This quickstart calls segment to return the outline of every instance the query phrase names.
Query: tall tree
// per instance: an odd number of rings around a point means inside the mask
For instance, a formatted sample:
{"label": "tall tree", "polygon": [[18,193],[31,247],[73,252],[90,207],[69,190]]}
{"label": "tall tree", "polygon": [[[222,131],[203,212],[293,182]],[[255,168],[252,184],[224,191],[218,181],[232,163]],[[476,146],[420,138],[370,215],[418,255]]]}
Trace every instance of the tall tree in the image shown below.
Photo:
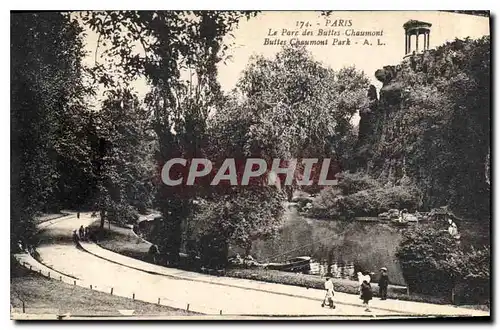
{"label": "tall tree", "polygon": [[[223,41],[226,34],[238,23],[239,19],[252,13],[204,11],[185,12],[170,11],[145,12],[131,11],[118,12],[92,12],[84,14],[83,21],[99,34],[99,38],[112,43],[106,53],[112,58],[119,58],[119,68],[126,77],[136,77],[142,74],[153,88],[146,101],[153,113],[155,131],[159,142],[157,156],[157,161],[159,165],[174,157],[192,158],[201,156],[200,148],[204,137],[204,124],[210,109],[220,96],[220,88],[216,80],[218,63],[224,58],[224,53],[228,46]],[[192,209],[192,200],[196,193],[194,189],[173,189],[161,184],[159,188],[156,203],[165,218],[165,251],[169,260],[174,263],[178,262],[178,254],[181,243],[181,222],[188,216]],[[110,81],[110,76],[101,75],[101,81],[106,82]],[[134,47],[140,44],[140,52]],[[188,73],[188,81],[184,80]],[[189,75],[190,70],[193,76]]]}
{"label": "tall tree", "polygon": [[83,108],[85,96],[92,92],[82,83],[83,68],[81,61],[84,55],[81,29],[76,21],[66,14],[53,12],[33,13],[17,13],[11,13],[11,212],[11,242],[16,243],[20,240],[28,241],[34,232],[33,218],[40,212],[57,210],[62,206],[59,200],[64,173],[60,173],[62,162],[70,156],[66,152],[71,149],[69,140],[73,139],[69,133],[75,126],[75,114]]}
{"label": "tall tree", "polygon": [[[135,210],[145,212],[147,207],[151,207],[152,191],[152,177],[155,171],[153,157],[154,139],[150,121],[149,114],[140,103],[137,97],[126,89],[124,90],[112,90],[107,92],[108,96],[104,101],[101,110],[97,115],[99,119],[98,128],[98,134],[103,149],[98,157],[99,162],[98,185],[97,203],[103,213],[106,212],[109,219],[119,222],[135,222],[137,216]],[[101,219],[101,228],[104,224],[104,215]]]}
{"label": "tall tree", "polygon": [[251,154],[260,154],[260,149],[270,152],[272,146],[281,150],[274,150],[275,154],[285,158],[331,158],[342,165],[348,157],[353,137],[351,120],[355,113],[368,105],[366,90],[368,86],[368,77],[352,67],[344,68],[336,72],[313,59],[310,53],[303,47],[286,47],[271,60],[260,56],[253,57],[238,84],[238,89],[244,98],[243,105],[252,115],[252,126],[251,130],[254,143],[249,146]]}

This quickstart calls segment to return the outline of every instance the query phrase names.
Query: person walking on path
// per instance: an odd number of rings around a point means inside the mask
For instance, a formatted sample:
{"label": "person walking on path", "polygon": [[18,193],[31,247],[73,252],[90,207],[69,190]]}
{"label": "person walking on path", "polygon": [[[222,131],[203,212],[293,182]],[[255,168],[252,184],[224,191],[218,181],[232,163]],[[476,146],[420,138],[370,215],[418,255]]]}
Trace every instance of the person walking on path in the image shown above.
{"label": "person walking on path", "polygon": [[361,286],[361,299],[363,300],[363,304],[366,305],[366,309],[365,310],[366,312],[370,312],[371,311],[369,308],[369,302],[372,298],[373,294],[372,293],[371,285],[365,280],[364,280]]}
{"label": "person walking on path", "polygon": [[89,234],[90,230],[89,227],[84,227],[84,240],[87,241],[89,240]]}
{"label": "person walking on path", "polygon": [[83,225],[81,225],[81,228],[80,226],[78,233],[80,241],[81,240],[85,239],[84,238],[84,234],[85,234]]}
{"label": "person walking on path", "polygon": [[381,272],[378,284],[379,286],[379,291],[380,299],[382,300],[386,300],[387,298],[387,290],[389,282],[389,280],[386,267],[382,267],[380,270]]}
{"label": "person walking on path", "polygon": [[76,245],[78,245],[79,238],[76,230],[73,230],[73,232],[72,237],[75,244]]}
{"label": "person walking on path", "polygon": [[158,247],[154,244],[152,244],[149,249],[148,252],[150,260],[153,264],[157,264],[157,258],[158,252],[159,254]]}
{"label": "person walking on path", "polygon": [[323,308],[328,300],[328,305],[331,309],[335,309],[336,307],[334,304],[333,300],[334,292],[333,275],[332,277],[329,273],[326,277],[326,279],[325,284],[324,284],[326,292],[325,297],[321,305]]}

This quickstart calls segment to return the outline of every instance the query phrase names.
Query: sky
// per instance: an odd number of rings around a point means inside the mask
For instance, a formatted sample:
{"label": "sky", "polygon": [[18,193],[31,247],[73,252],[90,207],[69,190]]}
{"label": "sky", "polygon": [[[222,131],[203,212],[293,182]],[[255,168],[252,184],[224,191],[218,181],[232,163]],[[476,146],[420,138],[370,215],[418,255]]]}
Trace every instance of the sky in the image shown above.
{"label": "sky", "polygon": [[[374,76],[375,71],[386,65],[398,65],[405,54],[405,36],[403,24],[409,20],[418,20],[427,22],[432,24],[430,35],[430,48],[432,49],[456,38],[478,38],[489,34],[489,18],[470,15],[433,11],[340,11],[332,12],[329,17],[321,16],[321,12],[311,11],[265,11],[248,20],[243,19],[233,32],[234,38],[227,36],[225,42],[232,45],[229,52],[231,58],[224,64],[220,62],[218,79],[224,91],[229,91],[235,87],[238,80],[249,61],[252,55],[262,55],[271,59],[283,47],[279,45],[264,45],[265,38],[272,40],[278,38],[287,44],[293,37],[303,40],[328,40],[328,45],[310,45],[306,47],[315,59],[335,70],[348,66],[354,66],[365,73],[378,90],[382,85]],[[382,36],[368,37],[348,37],[351,45],[332,45],[333,39],[346,40],[345,34],[354,31],[382,31]],[[97,43],[97,35],[87,30],[86,46],[90,56],[86,59],[87,64],[92,65]],[[133,84],[140,95],[145,95],[148,89],[144,81],[140,80]],[[317,37],[318,29],[337,31],[341,36]],[[313,36],[301,36],[306,27],[299,22],[309,22]],[[286,35],[298,30],[299,36]],[[277,36],[269,36],[270,31],[277,31]],[[371,45],[363,45],[366,38]],[[357,122],[360,118],[356,116],[353,120]],[[424,42],[421,36],[420,45]],[[283,37],[284,30],[288,31]],[[340,20],[344,21],[340,27]]]}
{"label": "sky", "polygon": [[[332,22],[336,19],[351,20],[351,27],[333,27],[337,30],[353,29],[358,30],[383,30],[383,36],[379,38],[386,46],[363,47],[362,45],[340,46],[306,46],[315,59],[336,70],[346,66],[354,65],[358,69],[364,71],[376,87],[380,88],[381,84],[376,80],[374,75],[375,71],[386,65],[397,65],[404,57],[405,43],[403,24],[411,19],[424,21],[432,24],[430,35],[430,48],[434,48],[454,39],[468,37],[475,38],[489,35],[489,23],[488,18],[469,15],[440,12],[420,11],[393,11],[373,12],[369,11],[347,12],[339,12],[331,13],[329,18]],[[291,11],[287,12],[274,11],[261,13],[257,17],[241,22],[238,29],[234,31],[235,45],[231,52],[233,59],[228,64],[219,66],[219,78],[224,90],[231,90],[235,85],[237,80],[252,54],[261,54],[267,57],[272,57],[280,50],[282,46],[263,45],[263,40],[271,29],[279,30],[284,29],[294,30],[296,21],[309,21],[318,28],[327,22],[318,12]],[[363,42],[364,36],[351,39],[359,39]],[[319,39],[316,37],[306,37],[305,39]]]}

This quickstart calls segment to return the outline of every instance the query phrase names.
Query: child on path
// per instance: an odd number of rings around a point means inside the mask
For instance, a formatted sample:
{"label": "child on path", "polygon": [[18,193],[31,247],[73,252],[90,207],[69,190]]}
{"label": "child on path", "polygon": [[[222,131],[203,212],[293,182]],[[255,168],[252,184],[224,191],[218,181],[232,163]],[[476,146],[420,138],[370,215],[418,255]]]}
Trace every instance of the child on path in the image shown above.
{"label": "child on path", "polygon": [[328,300],[328,305],[331,309],[335,309],[336,307],[333,302],[334,290],[333,278],[330,274],[326,276],[325,286],[326,294],[321,306],[324,307],[327,300]]}
{"label": "child on path", "polygon": [[369,302],[372,298],[372,291],[370,283],[367,282],[369,281],[364,280],[361,286],[361,299],[363,300],[363,304],[366,305],[366,309],[365,310],[366,312],[370,312],[371,311],[369,308]]}

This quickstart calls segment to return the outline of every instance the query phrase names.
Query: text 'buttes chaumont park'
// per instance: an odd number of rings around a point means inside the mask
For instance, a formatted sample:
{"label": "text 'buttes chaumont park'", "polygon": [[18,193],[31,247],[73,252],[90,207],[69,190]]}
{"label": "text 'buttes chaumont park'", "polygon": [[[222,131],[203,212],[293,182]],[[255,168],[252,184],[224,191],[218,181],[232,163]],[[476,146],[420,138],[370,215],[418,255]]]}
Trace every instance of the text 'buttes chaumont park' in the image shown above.
{"label": "text 'buttes chaumont park'", "polygon": [[[385,45],[380,39],[373,40],[369,37],[383,37],[383,30],[361,31],[350,28],[345,30],[333,29],[326,29],[320,28],[315,31],[307,30],[302,31],[285,29],[278,30],[272,29],[268,29],[268,36],[264,38],[263,45],[278,46],[293,45],[318,46],[347,46],[356,44],[365,45]],[[311,37],[323,37],[316,39],[311,39]]]}

